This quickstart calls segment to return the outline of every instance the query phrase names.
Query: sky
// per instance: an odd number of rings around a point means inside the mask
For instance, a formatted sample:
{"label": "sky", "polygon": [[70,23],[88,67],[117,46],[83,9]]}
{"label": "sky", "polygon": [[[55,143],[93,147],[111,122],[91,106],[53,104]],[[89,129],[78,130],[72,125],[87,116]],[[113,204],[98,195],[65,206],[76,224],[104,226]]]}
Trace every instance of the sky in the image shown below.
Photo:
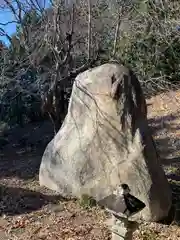
{"label": "sky", "polygon": [[[13,21],[15,20],[13,15],[11,11],[6,9],[2,10],[2,8],[0,11],[0,28],[3,28],[6,32],[7,34],[11,36],[12,34],[16,32],[16,24],[14,23],[10,23],[5,26],[2,26],[1,24],[2,24]],[[3,36],[2,37],[0,33],[0,40],[4,42],[7,46],[9,43],[9,42],[7,38],[8,37]],[[46,7],[49,7],[50,6],[50,2],[49,0],[45,0]],[[38,0],[40,1],[42,0]],[[0,0],[1,1],[3,0]]]}
{"label": "sky", "polygon": [[[5,12],[5,9],[2,13],[0,10],[0,23],[6,23],[14,20],[12,13],[6,10]],[[13,35],[11,34],[15,33],[16,29],[16,24],[12,23],[9,24],[5,26],[2,26],[5,31],[10,35]],[[7,45],[9,43],[6,37],[2,36],[0,36],[0,40],[4,41]]]}

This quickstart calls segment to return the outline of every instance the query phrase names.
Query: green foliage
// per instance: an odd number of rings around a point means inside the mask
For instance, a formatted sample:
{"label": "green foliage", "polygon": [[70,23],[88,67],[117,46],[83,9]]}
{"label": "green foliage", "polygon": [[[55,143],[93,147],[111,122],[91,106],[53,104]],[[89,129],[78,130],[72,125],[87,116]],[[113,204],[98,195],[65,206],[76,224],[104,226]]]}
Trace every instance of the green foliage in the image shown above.
{"label": "green foliage", "polygon": [[[154,4],[152,0],[147,1],[141,1],[134,11],[131,20],[136,19],[132,24],[130,31],[122,34],[120,41],[118,43],[118,56],[137,73],[147,94],[152,94],[158,91],[163,91],[170,87],[172,87],[179,82],[180,76],[180,34],[176,27],[176,21],[174,20],[180,12],[176,10],[175,0],[173,4],[169,4],[163,8]],[[176,15],[172,15],[173,11]]]}
{"label": "green foliage", "polygon": [[41,19],[41,17],[35,9],[31,9],[25,13],[21,22],[21,24],[17,25],[16,30],[16,35],[19,36],[26,31],[27,26],[29,29],[33,28],[38,24]]}
{"label": "green foliage", "polygon": [[38,79],[39,77],[37,69],[31,64],[29,56],[32,54],[27,47],[29,46],[24,43],[28,43],[33,35],[33,31],[37,31],[37,25],[40,18],[35,10],[29,10],[24,16],[21,23],[17,28],[17,32],[11,37],[11,45],[7,47],[2,44],[0,51],[0,114],[0,121],[4,121],[11,125],[18,124],[22,126],[25,122],[32,121],[42,119],[40,112],[40,92],[38,88]]}
{"label": "green foliage", "polygon": [[[62,32],[61,25],[61,20],[66,18],[58,16],[60,20],[53,26],[54,22],[48,19],[47,12],[52,17],[52,9],[50,9],[41,14],[33,9],[28,10],[24,15],[21,24],[17,25],[17,30],[11,40],[11,44],[8,48],[2,43],[0,43],[0,121],[4,121],[11,124],[18,124],[22,125],[26,122],[42,119],[40,112],[40,95],[48,90],[52,84],[56,71],[56,63],[64,58],[67,46],[64,45],[64,25]],[[117,43],[117,58],[120,58],[135,71],[141,82],[147,94],[153,94],[162,91],[179,83],[180,75],[180,33],[176,28],[180,12],[178,0],[162,2],[164,1],[142,0],[136,1],[120,1],[127,5],[126,9],[132,9],[128,15],[130,26],[128,30],[119,31],[121,36]],[[111,57],[111,53],[113,49],[114,35],[116,24],[111,24],[117,17],[117,8],[116,4],[111,10],[107,1],[100,1],[101,3],[97,6],[93,4],[92,25],[92,32],[93,48],[100,43],[105,53],[98,62],[100,64],[107,61]],[[77,53],[72,54],[72,64],[63,68],[59,75],[67,74],[68,68],[75,68],[83,65],[86,61],[86,53],[83,45],[82,49],[78,49]],[[96,26],[99,22],[103,22],[103,27]],[[86,40],[84,34],[77,34]],[[64,14],[61,10],[58,14]]]}
{"label": "green foliage", "polygon": [[24,72],[21,68],[21,73],[19,69],[19,65],[13,67],[13,72],[11,66],[7,67],[5,75],[1,75],[1,80],[0,84],[1,88],[0,95],[0,120],[8,123],[11,125],[18,124],[22,126],[27,122],[37,120],[41,118],[40,111],[40,97],[38,91],[37,93],[38,87],[36,82],[37,78],[37,74],[35,69],[29,67],[29,69],[24,68]]}
{"label": "green foliage", "polygon": [[83,194],[79,200],[80,206],[81,206],[86,209],[91,208],[95,206],[97,206],[96,200],[94,199],[90,196],[86,194]]}

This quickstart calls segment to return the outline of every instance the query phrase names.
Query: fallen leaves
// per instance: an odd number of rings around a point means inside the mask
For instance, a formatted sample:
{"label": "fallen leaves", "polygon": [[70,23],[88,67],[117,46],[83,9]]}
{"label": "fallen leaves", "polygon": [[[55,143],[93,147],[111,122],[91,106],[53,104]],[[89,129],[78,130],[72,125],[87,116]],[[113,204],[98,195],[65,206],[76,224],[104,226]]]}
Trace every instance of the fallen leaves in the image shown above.
{"label": "fallen leaves", "polygon": [[[60,202],[57,204],[47,204],[35,210],[20,215],[8,216],[2,214],[0,221],[0,239],[7,240],[90,240],[107,240],[111,239],[111,234],[105,225],[105,216],[102,210],[98,209],[99,208],[84,209],[75,201],[71,201],[67,202]],[[180,144],[180,139],[179,141],[180,132],[177,128],[180,123],[180,117],[179,106],[177,101],[172,103],[172,97],[164,96],[156,96],[149,101],[153,104],[149,108],[149,117],[152,118],[152,124],[160,130],[156,136],[158,141],[168,136],[173,140],[171,146],[174,146],[173,153],[175,152],[175,147],[179,150]],[[26,180],[13,175],[17,173],[17,171],[26,173],[27,170],[33,161],[39,161],[42,155],[38,155],[31,156],[21,150],[19,152],[17,148],[17,151],[13,150],[12,152],[1,153],[1,157],[4,161],[1,158],[0,169],[4,169],[8,174],[1,178],[1,185],[7,186],[11,186],[15,188],[24,188],[46,194],[52,195],[52,191],[39,187],[38,178],[31,178],[32,180]],[[142,225],[138,231],[135,234],[133,240],[140,240],[151,239],[162,240],[164,239],[169,240],[180,240],[180,228],[177,226],[167,226],[160,224],[151,224],[147,223]],[[5,194],[6,188],[1,188],[1,195],[3,195],[3,201],[1,200],[0,206],[1,212],[8,210],[15,210],[19,207],[23,208],[28,206],[37,205],[40,199],[39,194],[32,203],[29,198],[35,199],[31,194],[25,197],[19,194],[14,195],[10,198],[8,192],[6,199]],[[157,122],[153,120],[157,118]],[[7,175],[11,172],[11,176]],[[23,194],[27,195],[28,192]],[[180,99],[180,95],[177,97]],[[13,168],[14,164],[16,168]]]}
{"label": "fallen leaves", "polygon": [[12,226],[12,229],[19,228],[24,228],[29,224],[29,220],[26,219],[26,218],[19,216],[21,217],[18,217],[15,221]]}

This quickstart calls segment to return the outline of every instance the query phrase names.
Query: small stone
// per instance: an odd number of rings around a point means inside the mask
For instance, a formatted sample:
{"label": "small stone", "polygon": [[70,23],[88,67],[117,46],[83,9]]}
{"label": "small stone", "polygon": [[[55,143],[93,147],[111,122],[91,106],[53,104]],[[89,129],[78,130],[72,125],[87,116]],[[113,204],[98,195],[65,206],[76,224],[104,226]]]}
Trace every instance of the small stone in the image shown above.
{"label": "small stone", "polygon": [[49,210],[56,213],[60,212],[64,210],[64,205],[60,203],[58,204],[50,204],[47,206],[48,210]]}

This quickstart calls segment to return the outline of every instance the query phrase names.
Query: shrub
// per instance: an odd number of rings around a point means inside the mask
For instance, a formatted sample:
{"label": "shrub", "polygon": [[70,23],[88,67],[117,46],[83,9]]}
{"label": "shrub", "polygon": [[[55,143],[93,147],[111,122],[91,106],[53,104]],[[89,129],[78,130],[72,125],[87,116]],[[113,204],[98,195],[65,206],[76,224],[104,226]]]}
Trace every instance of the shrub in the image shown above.
{"label": "shrub", "polygon": [[141,82],[146,94],[153,94],[158,92],[156,91],[164,91],[170,87],[174,87],[179,84],[180,74],[180,32],[177,25],[180,11],[178,7],[178,1],[166,1],[166,4],[162,4],[160,0],[159,3],[155,3],[155,1],[149,0],[147,1],[141,1],[134,9],[129,20],[130,22],[130,30],[126,32],[122,32],[121,38],[118,43],[117,55],[136,72]]}

